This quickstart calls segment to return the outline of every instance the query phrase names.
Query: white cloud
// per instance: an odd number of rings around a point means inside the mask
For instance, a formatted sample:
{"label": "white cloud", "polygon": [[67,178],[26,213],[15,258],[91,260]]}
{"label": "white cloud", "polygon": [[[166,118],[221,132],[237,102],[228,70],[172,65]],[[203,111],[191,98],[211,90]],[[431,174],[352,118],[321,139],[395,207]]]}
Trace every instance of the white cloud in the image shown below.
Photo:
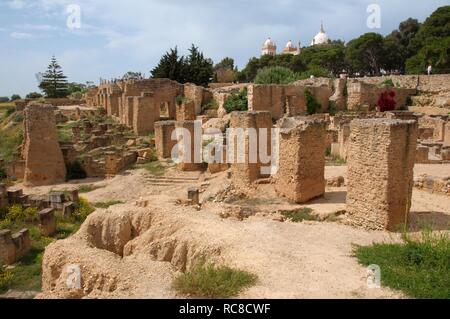
{"label": "white cloud", "polygon": [[33,35],[29,33],[23,32],[12,32],[11,34],[10,32],[10,37],[16,39],[29,39],[33,38]]}
{"label": "white cloud", "polygon": [[25,1],[21,0],[10,0],[12,1],[8,1],[7,4],[11,9],[19,10],[24,8],[25,6]]}

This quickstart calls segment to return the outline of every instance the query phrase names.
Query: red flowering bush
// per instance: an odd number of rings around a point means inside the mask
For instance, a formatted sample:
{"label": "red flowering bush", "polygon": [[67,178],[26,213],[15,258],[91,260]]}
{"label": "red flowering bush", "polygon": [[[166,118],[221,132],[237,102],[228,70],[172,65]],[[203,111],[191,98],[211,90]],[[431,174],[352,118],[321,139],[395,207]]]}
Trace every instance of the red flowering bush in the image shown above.
{"label": "red flowering bush", "polygon": [[381,94],[377,104],[379,112],[383,112],[392,111],[396,109],[396,103],[395,98],[396,94],[395,91],[394,91],[389,90],[382,93]]}

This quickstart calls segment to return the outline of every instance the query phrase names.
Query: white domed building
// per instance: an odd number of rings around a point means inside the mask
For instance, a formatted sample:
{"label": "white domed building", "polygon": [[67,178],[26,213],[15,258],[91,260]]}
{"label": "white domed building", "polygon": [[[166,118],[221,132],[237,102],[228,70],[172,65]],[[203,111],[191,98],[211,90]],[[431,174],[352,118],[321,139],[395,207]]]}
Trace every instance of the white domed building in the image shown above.
{"label": "white domed building", "polygon": [[299,41],[299,46],[297,47],[294,46],[291,40],[289,40],[284,49],[282,53],[283,54],[299,55],[301,51],[301,44]]}
{"label": "white domed building", "polygon": [[323,24],[322,22],[321,27],[321,28],[319,32],[313,39],[311,44],[312,46],[317,45],[327,44],[331,41],[330,40],[324,29]]}
{"label": "white domed building", "polygon": [[262,49],[262,55],[270,55],[274,56],[276,55],[277,47],[275,43],[270,39],[272,38],[268,38],[265,42]]}

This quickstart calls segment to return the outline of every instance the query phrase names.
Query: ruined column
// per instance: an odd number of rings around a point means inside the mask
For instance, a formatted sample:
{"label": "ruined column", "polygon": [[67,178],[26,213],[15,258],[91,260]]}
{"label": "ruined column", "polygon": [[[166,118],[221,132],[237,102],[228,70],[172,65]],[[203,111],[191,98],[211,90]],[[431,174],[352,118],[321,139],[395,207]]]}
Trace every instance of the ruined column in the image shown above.
{"label": "ruined column", "polygon": [[325,187],[326,183],[324,174],[325,170],[326,132],[326,122],[318,120],[298,119],[289,118],[281,121],[280,125],[279,169],[275,177],[275,188],[277,193],[297,203],[304,203],[314,198],[322,196],[325,192]]}
{"label": "ruined column", "polygon": [[24,142],[24,157],[26,162],[24,184],[30,186],[36,186],[49,185],[64,182],[66,177],[66,169],[62,152],[59,144],[53,108],[50,106],[35,104],[31,104],[25,109]]}
{"label": "ruined column", "polygon": [[107,99],[108,101],[107,106],[108,104],[107,112],[108,116],[114,116],[118,117],[119,115],[119,102],[120,94],[118,93],[110,93],[112,94],[108,94]]}
{"label": "ruined column", "polygon": [[450,146],[450,122],[448,122],[445,124],[444,131],[444,146]]}
{"label": "ruined column", "polygon": [[54,208],[49,208],[44,210],[43,210],[38,213],[39,217],[39,227],[42,235],[45,236],[50,236],[56,232],[56,219],[54,214],[55,212]]}
{"label": "ruined column", "polygon": [[196,119],[195,105],[193,101],[184,101],[180,104],[176,104],[176,120],[179,121],[192,121]]}
{"label": "ruined column", "polygon": [[142,136],[146,136],[154,132],[154,123],[159,120],[160,114],[160,110],[157,106],[154,98],[152,93],[143,93],[140,97],[134,97],[133,125],[133,129],[136,135]]}
{"label": "ruined column", "polygon": [[202,170],[203,166],[202,159],[202,133],[201,122],[193,121],[180,121],[176,123],[178,146],[178,157],[179,161],[178,168],[183,171],[195,171]]}
{"label": "ruined column", "polygon": [[171,154],[173,147],[177,144],[176,140],[172,140],[172,134],[175,129],[175,121],[163,121],[155,123],[155,139],[156,153],[159,159],[166,159],[171,158]]}
{"label": "ruined column", "polygon": [[13,264],[16,260],[16,252],[14,243],[12,239],[12,234],[10,230],[6,229],[4,230],[0,230],[0,266],[3,265],[9,265]]}
{"label": "ruined column", "polygon": [[401,224],[407,224],[411,205],[413,182],[413,172],[417,143],[417,122],[387,119],[367,119],[365,120],[354,120],[351,124],[351,132],[348,156],[348,180],[347,211],[352,224],[370,229],[381,229],[396,230]]}
{"label": "ruined column", "polygon": [[8,205],[7,189],[5,184],[4,183],[0,183],[0,210],[5,209]]}
{"label": "ruined column", "polygon": [[339,157],[346,161],[347,158],[348,146],[348,142],[350,135],[350,124],[344,124],[339,127],[338,135],[339,153]]}
{"label": "ruined column", "polygon": [[[230,126],[232,135],[227,137],[229,144],[229,158],[233,160],[231,162],[233,181],[235,185],[239,185],[244,187],[249,186],[257,180],[269,176],[261,172],[261,168],[265,166],[270,166],[270,163],[262,163],[260,156],[260,146],[266,145],[266,154],[270,156],[272,147],[271,140],[272,116],[270,112],[264,111],[254,111],[250,112],[232,112]],[[263,137],[259,134],[264,130],[267,132],[266,141],[259,140]]]}
{"label": "ruined column", "polygon": [[188,191],[188,200],[190,200],[192,205],[199,205],[199,189],[197,188],[189,188]]}
{"label": "ruined column", "polygon": [[15,259],[18,260],[25,256],[30,250],[31,248],[31,240],[30,233],[28,229],[23,229],[20,231],[12,235],[12,240],[15,246]]}

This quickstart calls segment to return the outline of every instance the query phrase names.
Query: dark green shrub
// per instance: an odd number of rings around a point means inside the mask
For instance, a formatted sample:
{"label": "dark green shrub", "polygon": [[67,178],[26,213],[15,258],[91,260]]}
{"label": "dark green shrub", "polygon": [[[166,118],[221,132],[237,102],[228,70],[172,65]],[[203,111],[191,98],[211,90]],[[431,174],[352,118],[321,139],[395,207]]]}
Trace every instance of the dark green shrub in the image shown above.
{"label": "dark green shrub", "polygon": [[255,78],[254,83],[257,84],[288,84],[293,82],[300,78],[299,76],[291,70],[285,67],[277,66],[273,67],[267,67],[259,70]]}
{"label": "dark green shrub", "polygon": [[234,111],[247,111],[248,109],[248,94],[247,89],[243,89],[238,94],[234,93],[229,97],[225,100],[224,107],[228,114]]}
{"label": "dark green shrub", "polygon": [[315,98],[310,90],[305,90],[305,94],[307,102],[307,113],[308,115],[312,115],[316,113],[321,110],[321,105]]}

